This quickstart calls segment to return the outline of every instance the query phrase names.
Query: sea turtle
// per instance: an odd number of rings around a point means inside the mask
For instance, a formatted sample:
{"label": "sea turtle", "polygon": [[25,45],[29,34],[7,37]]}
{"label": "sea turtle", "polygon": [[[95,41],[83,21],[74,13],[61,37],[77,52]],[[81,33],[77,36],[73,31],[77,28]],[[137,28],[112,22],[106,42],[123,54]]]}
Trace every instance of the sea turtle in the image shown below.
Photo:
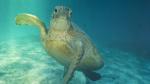
{"label": "sea turtle", "polygon": [[16,18],[16,24],[19,25],[27,24],[28,25],[33,25],[37,26],[40,30],[41,35],[41,39],[46,50],[50,56],[51,56],[58,62],[64,66],[64,71],[63,84],[68,84],[68,83],[71,79],[72,78],[74,73],[76,70],[80,71],[84,73],[86,77],[92,80],[97,80],[100,78],[100,74],[99,74],[95,72],[94,71],[99,69],[103,67],[104,63],[96,48],[90,40],[88,36],[76,25],[71,21],[71,17],[72,11],[69,7],[60,6],[56,6],[52,15],[52,18],[50,22],[50,27],[48,31],[46,28],[46,27],[42,21],[37,17],[33,15],[25,13],[17,15]]}

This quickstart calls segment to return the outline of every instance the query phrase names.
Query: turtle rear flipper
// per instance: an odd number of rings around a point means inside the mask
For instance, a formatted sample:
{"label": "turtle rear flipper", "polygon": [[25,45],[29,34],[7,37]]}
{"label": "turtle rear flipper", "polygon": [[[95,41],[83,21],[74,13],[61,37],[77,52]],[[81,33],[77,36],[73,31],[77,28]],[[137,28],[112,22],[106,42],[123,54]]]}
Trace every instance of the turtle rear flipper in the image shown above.
{"label": "turtle rear flipper", "polygon": [[44,23],[37,17],[33,15],[24,13],[25,14],[20,14],[16,16],[16,24],[19,25],[33,25],[39,27],[41,34],[42,37],[45,37],[46,33],[46,27]]}
{"label": "turtle rear flipper", "polygon": [[101,75],[99,73],[90,71],[83,71],[84,75],[88,78],[93,81],[99,80],[101,77]]}

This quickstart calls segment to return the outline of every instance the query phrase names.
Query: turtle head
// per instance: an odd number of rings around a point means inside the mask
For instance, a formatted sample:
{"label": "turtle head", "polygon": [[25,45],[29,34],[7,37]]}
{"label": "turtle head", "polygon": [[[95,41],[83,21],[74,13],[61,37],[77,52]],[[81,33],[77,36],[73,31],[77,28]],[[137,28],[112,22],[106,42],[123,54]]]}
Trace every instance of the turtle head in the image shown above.
{"label": "turtle head", "polygon": [[71,19],[72,10],[70,8],[62,6],[56,6],[54,9],[52,16],[51,25],[51,27],[56,29],[59,30],[65,30],[69,28],[71,24],[70,17]]}
{"label": "turtle head", "polygon": [[70,19],[72,12],[72,10],[70,8],[62,6],[57,6],[54,8],[53,15],[52,14],[53,18],[57,18]]}

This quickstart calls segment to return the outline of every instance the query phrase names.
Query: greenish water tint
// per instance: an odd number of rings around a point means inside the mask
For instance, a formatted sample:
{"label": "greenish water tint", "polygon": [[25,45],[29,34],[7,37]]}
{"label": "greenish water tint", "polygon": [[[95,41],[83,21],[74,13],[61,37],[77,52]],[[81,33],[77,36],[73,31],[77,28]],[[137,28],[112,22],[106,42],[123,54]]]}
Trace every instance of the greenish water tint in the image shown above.
{"label": "greenish water tint", "polygon": [[[60,84],[61,81],[63,76],[64,68],[53,59],[49,56],[46,53],[41,44],[39,40],[24,40],[18,40],[14,39],[16,40],[9,40],[9,42],[6,42],[0,43],[1,48],[0,51],[1,52],[0,57],[0,84]],[[74,77],[71,84],[86,84],[85,78],[81,72],[76,72],[75,79]],[[9,45],[9,50],[8,48]],[[24,46],[25,45],[27,46]]]}
{"label": "greenish water tint", "polygon": [[0,0],[0,84],[60,84],[63,76],[63,66],[57,63],[54,59],[47,55],[47,54],[43,48],[41,41],[40,42],[39,32],[37,28],[33,26],[16,26],[15,21],[15,15],[22,13],[30,13],[35,15],[39,17],[43,20],[48,28],[51,18],[51,14],[53,10],[56,5],[65,5],[71,7],[73,11],[73,15],[72,20],[77,24],[89,35],[96,46],[102,54],[105,64],[104,68],[98,71],[102,75],[102,79],[94,82],[89,80],[80,72],[76,72],[71,84],[149,84],[150,80],[149,75],[150,77],[150,46],[150,38],[149,40],[150,32],[149,30],[150,26],[149,20],[150,18],[150,1],[148,0],[101,0]]}
{"label": "greenish water tint", "polygon": [[[64,68],[52,58],[48,55],[47,54],[41,45],[42,45],[39,40],[31,39],[28,38],[24,39],[17,39],[4,41],[0,43],[1,48],[0,49],[0,84],[60,84],[61,81],[63,76]],[[80,72],[76,72],[74,77],[70,84],[104,84],[102,83],[109,84],[118,84],[116,83],[123,84],[148,84],[150,80],[149,77],[150,71],[149,73],[150,67],[149,62],[139,58],[133,54],[127,52],[123,52],[119,50],[115,49],[106,48],[102,48],[101,51],[102,54],[105,62],[105,65],[103,69],[98,71],[102,76],[101,80],[96,81],[94,82],[86,79],[84,75]]]}

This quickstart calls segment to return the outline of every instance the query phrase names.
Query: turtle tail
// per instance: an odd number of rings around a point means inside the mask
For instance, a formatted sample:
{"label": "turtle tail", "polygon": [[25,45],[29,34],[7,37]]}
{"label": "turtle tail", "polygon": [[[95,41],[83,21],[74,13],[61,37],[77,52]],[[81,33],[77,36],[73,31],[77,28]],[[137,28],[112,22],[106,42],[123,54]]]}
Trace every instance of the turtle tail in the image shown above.
{"label": "turtle tail", "polygon": [[33,15],[24,13],[25,14],[20,14],[16,16],[16,24],[19,25],[32,25],[37,26],[40,30],[42,39],[43,38],[45,37],[47,32],[45,24],[37,17]]}

